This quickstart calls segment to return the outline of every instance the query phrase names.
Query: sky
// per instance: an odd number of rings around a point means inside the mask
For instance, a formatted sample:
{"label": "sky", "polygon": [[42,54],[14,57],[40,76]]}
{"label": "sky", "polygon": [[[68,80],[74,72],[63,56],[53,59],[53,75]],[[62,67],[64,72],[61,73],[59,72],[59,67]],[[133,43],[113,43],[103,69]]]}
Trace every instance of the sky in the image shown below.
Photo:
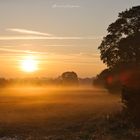
{"label": "sky", "polygon": [[[0,77],[16,78],[21,77],[57,77],[66,71],[75,71],[79,77],[94,77],[104,69],[106,68],[105,64],[100,60],[100,53],[98,49],[103,37],[107,34],[106,30],[109,24],[113,22],[117,19],[118,13],[134,6],[140,5],[140,0],[73,0],[0,0],[0,65]],[[22,62],[29,56],[33,56],[38,65],[38,69],[32,73],[28,73],[22,70]]]}

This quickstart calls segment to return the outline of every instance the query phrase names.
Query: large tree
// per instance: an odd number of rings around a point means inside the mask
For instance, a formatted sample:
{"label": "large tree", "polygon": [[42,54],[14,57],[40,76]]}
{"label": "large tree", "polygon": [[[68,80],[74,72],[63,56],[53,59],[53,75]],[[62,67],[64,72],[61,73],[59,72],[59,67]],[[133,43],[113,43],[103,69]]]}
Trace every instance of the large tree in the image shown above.
{"label": "large tree", "polygon": [[118,19],[113,23],[110,25],[109,26],[107,30],[108,32],[107,36],[103,38],[103,40],[100,46],[99,45],[99,49],[101,53],[101,59],[109,68],[113,68],[117,66],[124,66],[130,64],[136,65],[140,65],[140,6],[137,6],[123,12],[119,13]]}
{"label": "large tree", "polygon": [[101,54],[101,61],[102,59],[104,63],[106,63],[109,68],[110,71],[115,73],[113,77],[117,77],[117,79],[121,85],[122,93],[122,99],[126,115],[125,117],[131,119],[134,124],[138,125],[140,128],[140,119],[139,121],[140,115],[140,64],[140,6],[135,6],[137,7],[133,7],[130,9],[120,13],[118,18],[115,22],[110,25],[109,26],[107,30],[108,32],[107,36],[103,38],[103,40],[100,46],[99,47]]}

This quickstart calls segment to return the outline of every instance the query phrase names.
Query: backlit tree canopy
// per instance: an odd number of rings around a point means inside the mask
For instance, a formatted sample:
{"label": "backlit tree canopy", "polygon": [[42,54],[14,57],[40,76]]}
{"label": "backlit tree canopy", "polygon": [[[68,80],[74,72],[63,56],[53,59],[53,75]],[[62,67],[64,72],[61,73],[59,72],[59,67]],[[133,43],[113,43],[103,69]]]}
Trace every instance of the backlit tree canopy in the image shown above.
{"label": "backlit tree canopy", "polygon": [[72,71],[73,72],[64,72],[61,76],[63,84],[72,85],[78,84],[78,77],[76,73]]}
{"label": "backlit tree canopy", "polygon": [[107,36],[103,38],[103,40],[100,46],[99,45],[99,49],[101,53],[101,59],[109,68],[113,68],[117,66],[123,65],[132,64],[140,65],[140,6],[137,6],[123,12],[119,14],[119,16],[117,20],[109,26],[107,30],[108,32]]}

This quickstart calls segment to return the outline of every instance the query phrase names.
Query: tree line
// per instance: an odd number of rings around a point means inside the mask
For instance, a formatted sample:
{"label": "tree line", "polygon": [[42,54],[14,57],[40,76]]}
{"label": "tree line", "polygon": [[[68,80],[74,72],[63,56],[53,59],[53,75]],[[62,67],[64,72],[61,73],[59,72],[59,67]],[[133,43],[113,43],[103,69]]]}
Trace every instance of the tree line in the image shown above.
{"label": "tree line", "polygon": [[29,85],[42,86],[53,85],[60,86],[58,85],[67,86],[72,86],[85,85],[89,85],[93,86],[92,85],[93,78],[79,78],[76,72],[72,71],[69,71],[62,73],[59,77],[55,78],[45,78],[47,77],[41,78],[16,78],[10,79],[0,78],[0,86],[1,88],[9,86],[18,85],[24,85],[22,86]]}

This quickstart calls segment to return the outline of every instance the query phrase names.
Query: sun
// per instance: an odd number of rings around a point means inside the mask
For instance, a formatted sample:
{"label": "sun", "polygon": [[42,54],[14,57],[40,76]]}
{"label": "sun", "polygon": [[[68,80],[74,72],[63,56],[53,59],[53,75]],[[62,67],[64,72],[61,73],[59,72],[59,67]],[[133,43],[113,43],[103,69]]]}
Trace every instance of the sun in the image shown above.
{"label": "sun", "polygon": [[32,56],[30,56],[26,57],[26,58],[22,60],[21,65],[21,69],[25,72],[35,72],[38,68],[38,63],[36,59]]}

